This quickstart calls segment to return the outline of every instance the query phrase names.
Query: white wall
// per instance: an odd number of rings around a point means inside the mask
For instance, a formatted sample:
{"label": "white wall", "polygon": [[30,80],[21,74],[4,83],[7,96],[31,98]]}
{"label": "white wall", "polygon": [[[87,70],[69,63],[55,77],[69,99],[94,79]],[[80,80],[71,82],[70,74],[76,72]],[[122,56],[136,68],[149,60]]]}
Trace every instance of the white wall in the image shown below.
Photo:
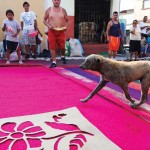
{"label": "white wall", "polygon": [[136,0],[120,0],[120,11],[124,10],[128,10],[136,8],[135,7]]}
{"label": "white wall", "polygon": [[[74,16],[75,14],[74,15],[75,11],[75,0],[61,0],[61,5],[60,3],[61,7],[62,7],[66,9],[68,16]],[[49,7],[53,6],[52,0],[45,0],[45,8],[47,9]]]}
{"label": "white wall", "polygon": [[110,5],[110,18],[115,10],[116,11],[119,12],[120,8],[120,0],[110,0],[111,4]]}
{"label": "white wall", "polygon": [[[148,16],[149,19],[150,17],[149,18],[150,10],[150,9],[142,9],[143,7],[143,1],[141,0],[121,0],[121,9],[123,10],[134,9],[133,13],[124,13],[120,14],[120,18],[122,19],[126,19],[127,21],[127,28],[128,30],[131,26],[133,21],[134,20],[136,19],[140,21],[142,20],[144,16]],[[150,19],[149,22],[150,24]]]}

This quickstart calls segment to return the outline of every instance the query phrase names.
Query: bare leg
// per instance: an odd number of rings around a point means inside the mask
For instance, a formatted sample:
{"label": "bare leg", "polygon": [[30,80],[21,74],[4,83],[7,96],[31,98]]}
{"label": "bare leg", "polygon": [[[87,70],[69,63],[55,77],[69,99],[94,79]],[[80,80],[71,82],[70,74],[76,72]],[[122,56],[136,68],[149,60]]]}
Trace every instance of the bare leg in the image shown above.
{"label": "bare leg", "polygon": [[112,52],[113,51],[109,50],[108,53],[109,58],[113,57],[112,56]]}
{"label": "bare leg", "polygon": [[61,49],[61,58],[63,62],[63,64],[66,64],[65,53],[65,49]]}
{"label": "bare leg", "polygon": [[20,50],[17,50],[18,59],[20,62],[21,58],[21,55]]}
{"label": "bare leg", "polygon": [[135,60],[139,59],[138,58],[138,51],[136,51],[135,54]]}
{"label": "bare leg", "polygon": [[61,49],[61,56],[65,56],[65,49]]}
{"label": "bare leg", "polygon": [[84,99],[79,100],[82,102],[86,102],[90,99],[98,92],[105,86],[107,82],[110,82],[102,79],[102,81],[100,81],[96,88],[91,92],[89,96]]}
{"label": "bare leg", "polygon": [[33,51],[35,58],[36,56],[36,45],[32,45],[31,47],[32,53]]}
{"label": "bare leg", "polygon": [[113,52],[113,57],[115,60],[116,56],[116,52]]}
{"label": "bare leg", "polygon": [[10,60],[10,50],[6,50],[6,59],[9,60]]}
{"label": "bare leg", "polygon": [[56,62],[56,57],[55,50],[51,50],[51,56],[52,60]]}
{"label": "bare leg", "polygon": [[29,45],[25,45],[26,53],[29,54],[30,52]]}
{"label": "bare leg", "polygon": [[132,54],[134,53],[130,52],[130,60],[132,60]]}

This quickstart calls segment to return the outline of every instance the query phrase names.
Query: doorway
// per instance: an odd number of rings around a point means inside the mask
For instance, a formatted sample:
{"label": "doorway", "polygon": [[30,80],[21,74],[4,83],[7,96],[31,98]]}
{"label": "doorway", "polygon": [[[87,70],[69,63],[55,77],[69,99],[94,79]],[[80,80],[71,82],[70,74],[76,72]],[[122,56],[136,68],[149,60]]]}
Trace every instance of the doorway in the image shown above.
{"label": "doorway", "polygon": [[91,42],[93,43],[100,42],[100,35],[102,31],[103,27],[103,21],[105,21],[107,26],[107,24],[110,19],[110,0],[75,0],[75,38],[79,38],[82,43],[87,43]]}

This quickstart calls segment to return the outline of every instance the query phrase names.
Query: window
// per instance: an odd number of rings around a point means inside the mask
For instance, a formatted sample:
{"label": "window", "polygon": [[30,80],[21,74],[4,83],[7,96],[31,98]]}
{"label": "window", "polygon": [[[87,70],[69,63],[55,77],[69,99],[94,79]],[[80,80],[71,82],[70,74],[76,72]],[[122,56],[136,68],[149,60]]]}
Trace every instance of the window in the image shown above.
{"label": "window", "polygon": [[143,0],[143,9],[145,9],[150,8],[150,0]]}
{"label": "window", "polygon": [[134,10],[136,2],[136,0],[120,0],[120,11],[129,10]]}

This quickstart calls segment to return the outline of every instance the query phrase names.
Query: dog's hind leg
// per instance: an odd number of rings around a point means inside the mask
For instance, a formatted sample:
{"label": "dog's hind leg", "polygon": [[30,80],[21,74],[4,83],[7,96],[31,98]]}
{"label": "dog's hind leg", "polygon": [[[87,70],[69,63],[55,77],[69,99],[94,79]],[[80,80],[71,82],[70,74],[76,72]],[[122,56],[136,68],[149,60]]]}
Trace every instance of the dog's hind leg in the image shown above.
{"label": "dog's hind leg", "polygon": [[130,104],[134,104],[135,101],[132,99],[129,93],[128,88],[128,84],[126,84],[124,83],[121,87],[125,94],[126,99],[127,99],[132,103]]}
{"label": "dog's hind leg", "polygon": [[141,101],[138,103],[131,104],[132,109],[133,108],[136,108],[146,102],[148,98],[148,92],[150,85],[150,81],[145,79],[144,78],[141,82],[141,88],[142,92]]}
{"label": "dog's hind leg", "polygon": [[85,98],[80,100],[82,102],[86,102],[90,99],[99,91],[105,86],[107,82],[110,82],[102,79],[97,86],[90,94],[89,96]]}

